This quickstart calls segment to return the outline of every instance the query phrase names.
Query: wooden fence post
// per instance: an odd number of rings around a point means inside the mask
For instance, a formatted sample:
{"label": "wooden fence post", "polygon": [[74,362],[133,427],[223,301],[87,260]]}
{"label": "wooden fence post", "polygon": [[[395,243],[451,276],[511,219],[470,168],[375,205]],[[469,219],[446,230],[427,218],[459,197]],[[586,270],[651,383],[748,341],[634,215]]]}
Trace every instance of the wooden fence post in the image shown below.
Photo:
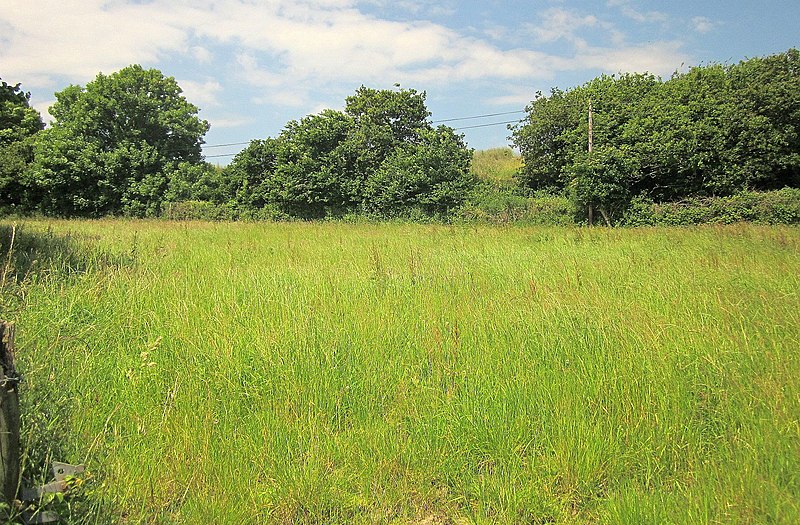
{"label": "wooden fence post", "polygon": [[2,496],[5,503],[12,505],[16,497],[19,484],[20,466],[20,414],[18,394],[18,385],[20,380],[14,365],[14,324],[10,322],[0,321],[0,450],[0,483],[2,483]]}

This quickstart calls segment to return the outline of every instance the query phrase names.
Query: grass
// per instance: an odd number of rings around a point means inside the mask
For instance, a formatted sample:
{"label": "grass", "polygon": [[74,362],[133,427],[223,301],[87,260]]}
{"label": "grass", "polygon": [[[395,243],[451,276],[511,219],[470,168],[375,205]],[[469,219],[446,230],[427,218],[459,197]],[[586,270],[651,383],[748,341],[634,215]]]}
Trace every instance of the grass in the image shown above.
{"label": "grass", "polygon": [[522,157],[510,148],[495,148],[486,150],[474,151],[471,166],[472,172],[481,179],[499,184],[510,184],[513,180],[514,175],[522,165]]}
{"label": "grass", "polygon": [[16,314],[27,449],[26,476],[35,477],[46,457],[86,463],[93,477],[64,517],[71,522],[176,523],[798,523],[800,511],[800,229],[741,225],[670,229],[509,228],[313,223],[251,224],[106,221],[29,222],[21,228],[32,239],[61,239],[73,259],[43,263],[18,277]]}

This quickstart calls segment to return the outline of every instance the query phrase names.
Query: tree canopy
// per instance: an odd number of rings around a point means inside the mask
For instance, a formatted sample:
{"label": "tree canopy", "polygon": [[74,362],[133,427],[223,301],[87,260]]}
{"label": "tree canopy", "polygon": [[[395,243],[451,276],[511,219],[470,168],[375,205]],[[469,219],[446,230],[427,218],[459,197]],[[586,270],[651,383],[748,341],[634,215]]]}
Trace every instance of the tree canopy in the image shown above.
{"label": "tree canopy", "polygon": [[26,187],[24,180],[24,174],[28,164],[33,160],[33,137],[44,128],[40,113],[30,106],[30,94],[23,91],[19,84],[11,86],[4,81],[0,81],[0,209],[7,211],[14,210],[25,201]]}
{"label": "tree canopy", "polygon": [[170,184],[171,175],[184,163],[200,163],[203,137],[210,125],[198,117],[198,109],[186,100],[174,78],[164,76],[159,70],[132,65],[110,75],[100,74],[84,88],[72,85],[55,94],[57,100],[50,110],[55,120],[50,128],[44,131],[37,141],[34,161],[31,170],[34,185],[39,194],[37,201],[41,212],[63,215],[97,216],[122,213],[139,216],[157,214],[160,209]]}
{"label": "tree canopy", "polygon": [[[793,49],[782,54],[747,60],[734,65],[711,65],[692,68],[665,81],[648,74],[627,74],[619,76],[602,76],[569,91],[554,89],[547,97],[541,94],[526,108],[528,115],[521,125],[512,128],[512,139],[521,152],[525,163],[517,179],[529,190],[546,190],[567,193],[583,210],[593,207],[612,219],[621,215],[634,197],[664,202],[691,197],[731,195],[744,190],[770,190],[786,186],[800,187],[800,52]],[[590,101],[593,109],[593,152],[588,152],[588,109]]]}
{"label": "tree canopy", "polygon": [[[601,216],[607,224],[624,223],[631,213],[664,203],[722,198],[745,192],[800,187],[800,52],[792,48],[784,53],[728,65],[713,64],[695,67],[664,80],[649,74],[603,75],[573,89],[541,93],[526,107],[527,117],[510,131],[523,161],[514,184],[478,183],[470,168],[472,152],[452,127],[431,125],[425,93],[410,89],[376,89],[362,86],[345,99],[343,111],[327,110],[288,122],[277,136],[254,140],[223,169],[204,162],[201,149],[209,124],[198,116],[199,109],[186,100],[175,79],[135,64],[110,75],[100,74],[85,86],[71,85],[55,94],[52,125],[47,129],[19,85],[0,84],[0,210],[66,216],[157,216],[169,205],[170,214],[189,217],[196,209],[217,217],[294,217],[310,219],[365,214],[374,217],[446,217],[484,202],[491,208],[509,210],[532,198],[556,198],[565,214],[573,208],[579,221]],[[593,147],[589,149],[590,109]]]}
{"label": "tree canopy", "polygon": [[429,113],[425,105],[425,94],[409,89],[377,90],[361,86],[354,95],[347,98],[344,112],[329,110],[287,123],[280,135],[274,139],[256,140],[235,158],[226,170],[227,178],[233,185],[229,193],[238,206],[253,209],[272,207],[285,214],[309,218],[340,215],[351,212],[363,212],[384,216],[406,215],[413,213],[428,215],[446,214],[465,200],[473,183],[469,170],[471,153],[459,135],[445,125],[435,128],[427,121]]}

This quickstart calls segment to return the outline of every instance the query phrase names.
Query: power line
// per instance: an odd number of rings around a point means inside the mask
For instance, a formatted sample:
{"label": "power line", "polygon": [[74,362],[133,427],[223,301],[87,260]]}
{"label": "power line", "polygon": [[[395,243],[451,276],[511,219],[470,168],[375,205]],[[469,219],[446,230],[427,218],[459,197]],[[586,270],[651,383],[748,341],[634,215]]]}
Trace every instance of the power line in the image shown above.
{"label": "power line", "polygon": [[232,143],[223,144],[207,145],[203,145],[204,148],[213,148],[229,146],[245,145],[250,143],[250,141],[246,142],[242,142]]}
{"label": "power line", "polygon": [[522,113],[526,112],[523,110],[517,110],[515,111],[504,112],[498,113],[486,114],[473,116],[453,118],[432,121],[433,124],[438,123],[468,120],[483,118],[515,114]]}
{"label": "power line", "polygon": [[212,158],[227,157],[231,157],[236,155],[239,153],[231,153],[229,154],[224,154],[210,155],[206,155],[203,157],[208,158]]}
{"label": "power line", "polygon": [[454,128],[454,130],[460,130],[480,128],[501,125],[505,125],[519,122],[519,120],[511,120],[513,121],[508,121],[491,123],[478,125],[467,126],[458,128]]}
{"label": "power line", "polygon": [[[453,118],[431,121],[432,124],[469,120],[523,113],[527,112],[523,110],[504,112]],[[472,129],[500,125],[504,125],[519,122],[517,121],[506,121],[502,122],[492,123],[454,128],[456,130]],[[206,149],[244,145],[249,145],[252,141],[240,142],[220,144],[204,144],[202,149]],[[206,155],[205,158],[212,158],[233,156],[237,154],[222,154],[218,155]]]}

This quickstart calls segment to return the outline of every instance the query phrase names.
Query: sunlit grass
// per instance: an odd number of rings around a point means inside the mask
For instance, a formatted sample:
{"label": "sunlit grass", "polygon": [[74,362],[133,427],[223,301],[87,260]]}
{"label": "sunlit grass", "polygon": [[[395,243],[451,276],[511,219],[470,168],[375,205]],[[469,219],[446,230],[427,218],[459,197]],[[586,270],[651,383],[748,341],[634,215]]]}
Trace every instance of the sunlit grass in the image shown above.
{"label": "sunlit grass", "polygon": [[472,172],[482,179],[498,183],[509,183],[522,165],[522,157],[510,148],[494,148],[492,149],[475,151],[473,155],[471,166]]}
{"label": "sunlit grass", "polygon": [[95,496],[124,523],[555,523],[796,523],[800,518],[800,296],[800,229],[746,226],[633,230],[321,224],[227,224],[97,221],[24,224],[26,231],[69,234],[99,261],[61,279],[41,279],[28,287],[19,316],[19,362],[28,383],[21,393],[29,411],[43,410],[31,397],[57,394],[48,421],[58,430],[60,459],[85,463],[98,479]]}

